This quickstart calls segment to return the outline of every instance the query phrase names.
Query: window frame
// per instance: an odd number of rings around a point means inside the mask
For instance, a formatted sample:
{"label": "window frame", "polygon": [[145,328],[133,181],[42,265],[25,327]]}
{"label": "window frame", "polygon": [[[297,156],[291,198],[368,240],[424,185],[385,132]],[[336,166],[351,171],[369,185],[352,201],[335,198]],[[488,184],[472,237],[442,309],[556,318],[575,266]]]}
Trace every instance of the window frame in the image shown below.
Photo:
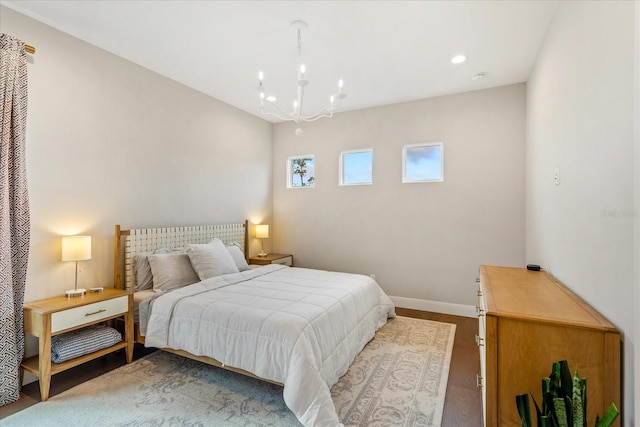
{"label": "window frame", "polygon": [[[404,145],[402,149],[402,183],[419,183],[442,182],[444,181],[444,146],[443,142],[426,142],[422,143],[417,143]],[[435,179],[413,180],[407,179],[407,151],[413,148],[417,148],[419,147],[439,147],[440,155],[440,177]]]}
{"label": "window frame", "polygon": [[[339,186],[354,186],[369,185],[373,185],[373,148],[364,148],[362,149],[346,150],[341,152],[339,158]],[[344,156],[350,154],[367,153],[371,153],[371,180],[368,182],[346,183],[344,181]]]}
{"label": "window frame", "polygon": [[[287,189],[311,188],[315,188],[315,166],[316,164],[315,155],[311,154],[306,154],[304,155],[297,155],[288,157],[286,161],[286,166],[287,174],[286,172],[287,180]],[[293,161],[299,159],[311,159],[314,168],[312,177],[313,179],[313,185],[294,185],[292,180],[294,176],[292,169],[292,165]]]}

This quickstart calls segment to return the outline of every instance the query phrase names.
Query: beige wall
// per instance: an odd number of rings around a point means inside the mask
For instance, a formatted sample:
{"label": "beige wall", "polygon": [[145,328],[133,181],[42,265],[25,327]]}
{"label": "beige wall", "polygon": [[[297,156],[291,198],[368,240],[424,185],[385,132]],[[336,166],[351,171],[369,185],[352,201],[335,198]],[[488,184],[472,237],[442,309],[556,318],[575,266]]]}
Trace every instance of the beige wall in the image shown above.
{"label": "beige wall", "polygon": [[[638,224],[640,214],[634,207],[634,80],[640,71],[634,65],[638,47],[634,43],[634,2],[562,2],[559,7],[528,83],[527,90],[527,258],[537,261],[615,324],[625,336],[624,354],[625,406],[624,427],[638,424],[633,407],[633,377],[638,381],[638,343],[634,334],[634,262],[639,262],[640,254],[634,248],[634,224]],[[561,183],[555,186],[552,179],[554,168],[561,168]]]}
{"label": "beige wall", "polygon": [[[479,264],[490,264],[522,266],[524,262],[524,192],[525,84],[504,87],[338,114],[332,118],[302,125],[303,136],[295,136],[293,123],[274,124],[273,182],[274,210],[273,244],[276,250],[294,254],[295,265],[376,275],[379,284],[402,305],[450,312],[469,313],[469,306],[475,305],[475,278]],[[402,146],[418,142],[444,142],[444,183],[401,184]],[[344,187],[338,185],[339,154],[342,150],[373,147],[373,185]],[[314,154],[316,161],[316,188],[286,189],[286,159],[292,155]]]}
{"label": "beige wall", "polygon": [[[80,286],[111,286],[113,271],[113,227],[117,223],[126,228],[150,226],[202,224],[251,220],[258,223],[272,215],[271,174],[271,124],[6,8],[2,6],[0,23],[3,31],[19,38],[38,49],[28,65],[29,95],[27,138],[27,164],[31,211],[31,248],[26,294],[27,301],[61,294],[74,284],[74,263],[60,262],[60,236],[66,234],[90,234],[93,238],[93,260],[81,262]],[[254,252],[259,251],[259,242],[252,242]]]}
{"label": "beige wall", "polygon": [[[634,260],[635,266],[635,284],[634,329],[634,366],[635,378],[637,378],[640,370],[640,258],[640,2],[635,2],[635,64],[634,117],[634,168],[635,184],[634,188],[635,210],[639,214],[634,218],[635,230]],[[635,379],[634,406],[634,412],[636,419],[640,411],[640,380]]]}

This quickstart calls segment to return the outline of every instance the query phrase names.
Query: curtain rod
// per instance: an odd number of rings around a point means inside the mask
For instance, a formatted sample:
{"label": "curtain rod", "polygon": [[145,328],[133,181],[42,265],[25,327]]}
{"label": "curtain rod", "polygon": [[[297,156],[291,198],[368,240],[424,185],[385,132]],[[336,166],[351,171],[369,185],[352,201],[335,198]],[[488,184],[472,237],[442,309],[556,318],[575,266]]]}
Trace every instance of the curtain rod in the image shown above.
{"label": "curtain rod", "polygon": [[24,46],[24,50],[28,53],[33,54],[35,54],[35,47],[28,45],[25,44]]}

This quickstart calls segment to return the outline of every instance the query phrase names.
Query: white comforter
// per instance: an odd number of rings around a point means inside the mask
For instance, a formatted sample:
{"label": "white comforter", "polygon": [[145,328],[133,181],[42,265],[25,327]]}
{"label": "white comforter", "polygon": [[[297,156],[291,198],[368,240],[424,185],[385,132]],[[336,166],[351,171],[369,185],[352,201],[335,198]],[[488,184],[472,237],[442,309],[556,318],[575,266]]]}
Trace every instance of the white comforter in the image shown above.
{"label": "white comforter", "polygon": [[272,265],[257,269],[213,278],[164,294],[153,302],[148,320],[145,341],[148,347],[165,347],[184,350],[195,355],[209,356],[227,365],[246,370],[258,376],[284,384],[283,398],[286,404],[305,426],[338,426],[339,422],[330,394],[330,388],[345,373],[355,357],[389,317],[395,317],[393,304],[373,279],[367,276]]}

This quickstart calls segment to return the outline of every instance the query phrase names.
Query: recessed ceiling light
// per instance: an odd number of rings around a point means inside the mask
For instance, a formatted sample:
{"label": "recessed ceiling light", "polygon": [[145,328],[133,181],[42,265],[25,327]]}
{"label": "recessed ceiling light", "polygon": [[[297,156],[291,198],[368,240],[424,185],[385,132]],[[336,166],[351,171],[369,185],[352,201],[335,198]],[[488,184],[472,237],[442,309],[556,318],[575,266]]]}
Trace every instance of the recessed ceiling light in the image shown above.
{"label": "recessed ceiling light", "polygon": [[467,58],[465,55],[457,55],[453,57],[452,56],[451,63],[455,64],[459,64],[465,62]]}

